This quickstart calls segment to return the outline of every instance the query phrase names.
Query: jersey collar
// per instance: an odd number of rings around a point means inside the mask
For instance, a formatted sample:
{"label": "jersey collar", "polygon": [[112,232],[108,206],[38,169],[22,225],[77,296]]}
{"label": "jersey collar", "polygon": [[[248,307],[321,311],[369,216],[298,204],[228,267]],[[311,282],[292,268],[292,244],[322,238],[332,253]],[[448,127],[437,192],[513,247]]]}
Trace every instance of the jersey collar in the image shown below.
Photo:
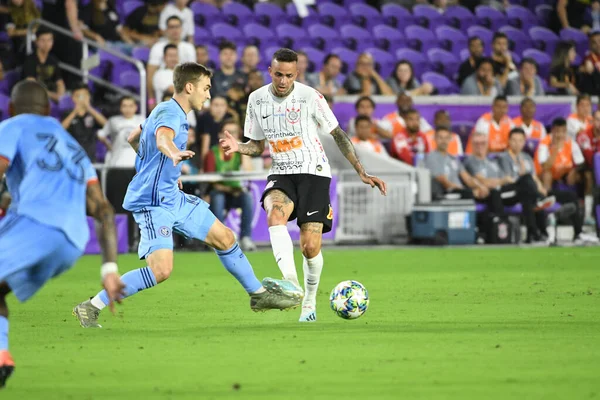
{"label": "jersey collar", "polygon": [[186,118],[187,118],[187,115],[184,110],[178,102],[173,98],[172,97],[171,101],[175,102],[179,107]]}

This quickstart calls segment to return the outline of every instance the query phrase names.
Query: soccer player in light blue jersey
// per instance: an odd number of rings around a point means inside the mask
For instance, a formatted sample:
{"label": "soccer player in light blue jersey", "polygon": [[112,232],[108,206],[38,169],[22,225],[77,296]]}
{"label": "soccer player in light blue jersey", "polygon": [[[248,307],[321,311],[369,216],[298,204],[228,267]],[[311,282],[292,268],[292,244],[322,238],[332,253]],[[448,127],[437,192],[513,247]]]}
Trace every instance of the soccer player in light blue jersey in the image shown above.
{"label": "soccer player in light blue jersey", "polygon": [[117,271],[117,249],[113,210],[102,194],[95,171],[85,152],[75,140],[65,131],[57,120],[49,116],[50,108],[46,88],[34,81],[22,81],[15,86],[11,94],[10,113],[13,117],[0,124],[0,182],[5,174],[8,188],[12,202],[6,216],[0,222],[0,388],[4,386],[15,366],[8,349],[8,309],[5,296],[12,291],[20,302],[28,300],[50,279],[68,270],[83,253],[89,237],[89,230],[86,218],[86,211],[97,219],[101,227],[99,236],[104,262],[101,272],[107,303],[112,307],[113,300],[121,301],[123,287]]}
{"label": "soccer player in light blue jersey", "polygon": [[[132,132],[128,140],[137,152],[136,168],[137,173],[129,185],[123,204],[125,209],[131,211],[140,228],[141,236],[138,252],[139,257],[146,260],[147,266],[124,274],[122,278],[126,286],[124,295],[130,296],[163,282],[170,276],[173,268],[173,232],[202,241],[214,248],[223,265],[240,283],[250,296],[251,310],[262,311],[269,309],[288,309],[298,307],[304,294],[288,282],[269,278],[264,279],[265,286],[257,279],[249,262],[236,242],[233,232],[222,224],[211,212],[207,203],[195,196],[184,194],[177,185],[181,172],[181,162],[192,157],[194,153],[186,149],[188,134],[187,114],[192,110],[201,110],[204,103],[209,98],[211,72],[202,65],[194,63],[182,63],[175,68],[173,77],[175,94],[171,100],[159,104],[141,126]],[[92,298],[76,306],[74,311],[83,327],[100,327],[98,320],[99,313],[108,303],[107,293],[103,291]]]}

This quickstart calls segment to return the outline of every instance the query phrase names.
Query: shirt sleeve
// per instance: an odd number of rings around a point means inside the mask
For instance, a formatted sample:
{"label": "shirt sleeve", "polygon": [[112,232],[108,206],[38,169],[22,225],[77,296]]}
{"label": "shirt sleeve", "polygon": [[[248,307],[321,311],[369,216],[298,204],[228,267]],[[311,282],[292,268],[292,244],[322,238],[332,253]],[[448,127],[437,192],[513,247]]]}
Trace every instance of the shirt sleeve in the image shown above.
{"label": "shirt sleeve", "polygon": [[508,159],[509,155],[505,153],[500,155],[497,159],[497,163],[500,170],[504,176],[512,176],[511,166]]}
{"label": "shirt sleeve", "polygon": [[572,141],[572,158],[575,165],[579,165],[584,164],[585,160],[580,147],[579,146],[575,141]]}
{"label": "shirt sleeve", "polygon": [[195,33],[195,25],[194,20],[193,13],[190,8],[186,8],[184,18],[183,25],[185,29],[184,36],[184,37],[188,37],[188,36],[193,38]]}
{"label": "shirt sleeve", "polygon": [[180,125],[180,117],[177,110],[173,110],[168,108],[164,108],[158,112],[155,118],[156,120],[156,130],[162,127],[165,127],[171,129],[175,132],[175,135],[177,135]]}
{"label": "shirt sleeve", "polygon": [[572,138],[576,137],[580,129],[580,126],[579,121],[574,118],[568,118],[567,121],[567,132]]}
{"label": "shirt sleeve", "polygon": [[429,122],[423,117],[421,117],[420,120],[420,128],[421,132],[427,132],[432,130],[433,129]]}
{"label": "shirt sleeve", "polygon": [[432,177],[436,178],[445,175],[444,166],[441,157],[439,157],[437,152],[433,152],[426,155],[425,164],[426,168],[430,170]]}
{"label": "shirt sleeve", "polygon": [[0,158],[7,160],[10,163],[14,158],[16,156],[20,134],[20,130],[15,128],[12,124],[7,121],[6,123],[0,124]]}
{"label": "shirt sleeve", "polygon": [[107,122],[103,128],[99,130],[98,129],[97,136],[100,138],[104,138],[111,137],[112,129],[113,118],[109,118]]}
{"label": "shirt sleeve", "polygon": [[464,162],[463,164],[464,168],[469,174],[473,176],[477,175],[479,171],[477,171],[474,165],[474,161],[472,157],[468,157]]}
{"label": "shirt sleeve", "polygon": [[254,103],[254,98],[253,94],[251,94],[248,101],[248,105],[244,127],[244,136],[250,139],[255,140],[262,140],[266,139],[263,131],[259,124]]}
{"label": "shirt sleeve", "polygon": [[35,56],[36,58],[35,52],[27,57],[24,63],[23,70],[23,77],[24,79],[30,77],[37,78],[36,63]]}
{"label": "shirt sleeve", "polygon": [[154,66],[160,66],[163,56],[162,52],[163,52],[165,46],[163,42],[158,42],[152,46],[149,56],[148,64]]}
{"label": "shirt sleeve", "polygon": [[547,135],[547,132],[545,127],[542,123],[541,129],[540,140],[544,139]]}
{"label": "shirt sleeve", "polygon": [[166,25],[167,19],[171,16],[170,9],[169,5],[167,5],[162,11],[159,18],[159,23],[158,25],[160,30],[165,31],[167,27]]}
{"label": "shirt sleeve", "polygon": [[185,45],[182,49],[184,51],[180,51],[180,55],[181,61],[179,62],[195,62],[196,60],[196,53],[195,48],[192,44],[185,42],[182,43]]}
{"label": "shirt sleeve", "polygon": [[549,150],[548,146],[544,144],[540,144],[537,150],[538,161],[540,165],[544,163],[548,160],[549,156]]}
{"label": "shirt sleeve", "polygon": [[87,185],[91,184],[95,182],[98,182],[98,179],[96,171],[91,161],[88,157],[85,157],[85,164],[84,171],[85,181]]}
{"label": "shirt sleeve", "polygon": [[314,117],[316,121],[323,130],[328,133],[332,132],[339,124],[335,116],[326,101],[324,97],[321,93],[314,89]]}

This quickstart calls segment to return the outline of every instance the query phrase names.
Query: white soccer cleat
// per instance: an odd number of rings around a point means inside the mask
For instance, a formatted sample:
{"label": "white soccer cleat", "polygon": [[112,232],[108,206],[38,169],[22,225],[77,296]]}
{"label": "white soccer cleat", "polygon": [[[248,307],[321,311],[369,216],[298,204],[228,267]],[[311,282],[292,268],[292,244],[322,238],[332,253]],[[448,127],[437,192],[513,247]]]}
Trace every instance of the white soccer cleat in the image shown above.
{"label": "white soccer cleat", "polygon": [[251,238],[246,236],[246,237],[241,238],[240,242],[240,246],[243,252],[249,252],[256,251],[257,247],[253,241],[252,242]]}
{"label": "white soccer cleat", "polygon": [[315,322],[317,321],[316,310],[316,306],[314,305],[303,305],[301,315],[299,319],[299,322]]}
{"label": "white soccer cleat", "polygon": [[575,238],[574,243],[577,245],[593,244],[597,244],[600,243],[600,239],[596,236],[584,233],[581,233]]}

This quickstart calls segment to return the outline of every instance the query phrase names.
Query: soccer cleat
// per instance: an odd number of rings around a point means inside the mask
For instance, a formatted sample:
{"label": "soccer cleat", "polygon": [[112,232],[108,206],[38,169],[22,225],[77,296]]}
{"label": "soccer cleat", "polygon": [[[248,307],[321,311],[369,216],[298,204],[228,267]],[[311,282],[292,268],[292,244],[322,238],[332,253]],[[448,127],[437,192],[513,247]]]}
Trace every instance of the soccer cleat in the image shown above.
{"label": "soccer cleat", "polygon": [[92,305],[90,300],[86,300],[88,301],[83,302],[76,306],[73,310],[73,314],[78,320],[82,328],[99,328],[103,327],[98,323],[98,318],[100,313],[99,309]]}
{"label": "soccer cleat", "polygon": [[262,285],[269,291],[275,291],[282,292],[288,295],[300,298],[302,300],[304,297],[304,293],[303,289],[290,280],[283,279],[279,280],[271,278],[263,278]]}
{"label": "soccer cleat", "polygon": [[0,389],[4,387],[6,383],[6,380],[10,377],[14,370],[15,366],[14,362],[8,350],[0,351]]}
{"label": "soccer cleat", "polygon": [[256,312],[261,311],[266,311],[271,309],[288,310],[298,307],[302,301],[303,295],[301,289],[298,293],[299,288],[292,284],[293,290],[289,290],[289,288],[285,281],[276,280],[271,278],[265,278],[263,281],[263,285],[267,291],[260,293],[255,293],[250,295],[250,305],[252,310]]}
{"label": "soccer cleat", "polygon": [[556,202],[556,198],[553,196],[549,196],[542,199],[537,202],[534,211],[538,211],[546,209],[552,207]]}
{"label": "soccer cleat", "polygon": [[600,241],[597,236],[592,235],[584,233],[580,233],[574,240],[574,244],[577,245],[594,244],[598,244]]}
{"label": "soccer cleat", "polygon": [[317,320],[316,311],[316,307],[313,305],[303,305],[301,315],[299,319],[299,322],[316,322]]}
{"label": "soccer cleat", "polygon": [[251,239],[252,238],[245,236],[247,237],[242,237],[239,243],[241,248],[243,252],[251,252],[256,251],[257,248],[255,244]]}

